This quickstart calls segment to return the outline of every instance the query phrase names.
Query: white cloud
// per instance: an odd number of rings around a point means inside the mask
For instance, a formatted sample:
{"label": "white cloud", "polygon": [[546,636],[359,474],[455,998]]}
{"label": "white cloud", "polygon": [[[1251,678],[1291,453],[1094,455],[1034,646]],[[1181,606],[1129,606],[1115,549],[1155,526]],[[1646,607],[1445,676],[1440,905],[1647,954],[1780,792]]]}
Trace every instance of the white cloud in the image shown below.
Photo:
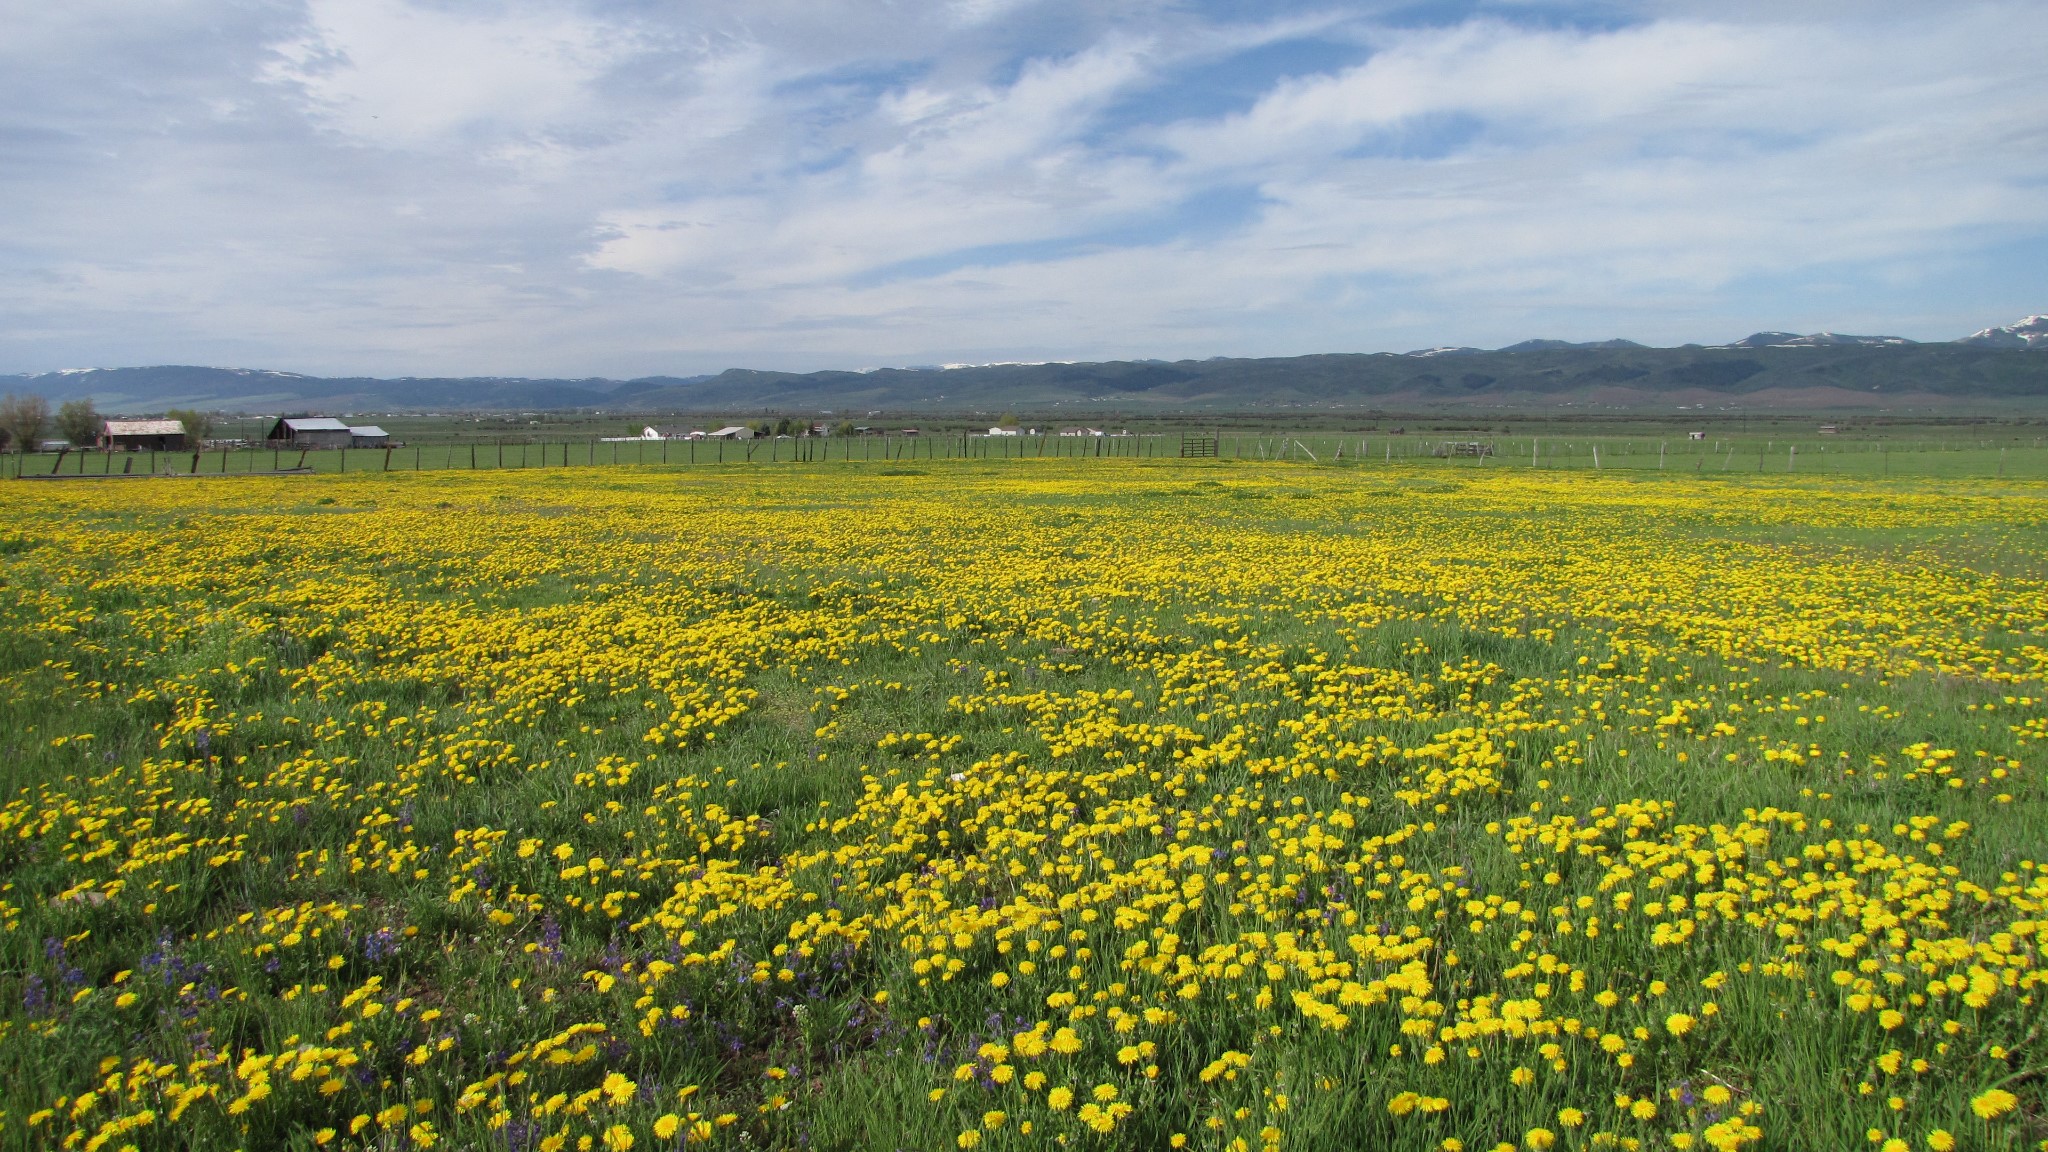
{"label": "white cloud", "polygon": [[[1921,336],[1955,335],[2048,304],[1998,249],[2048,238],[2048,110],[2037,93],[2048,30],[2025,5],[1965,4],[1859,18],[1857,7],[1648,9],[1619,25],[1531,24],[1511,8],[1439,26],[1382,25],[1366,10],[1280,8],[1265,25],[1210,19],[1183,5],[930,0],[886,6],[710,1],[685,7],[311,0],[301,9],[134,3],[23,10],[0,51],[0,369],[199,358],[318,371],[571,373],[709,370],[717,367],[1369,349],[1553,335],[1712,340],[1763,326],[1847,326],[1837,283],[1868,294],[1856,315]],[[1289,80],[1246,62],[1308,37],[1368,45],[1362,62]],[[1220,110],[1201,88],[1220,75],[1256,97]]]}
{"label": "white cloud", "polygon": [[274,46],[276,61],[265,71],[269,78],[302,89],[318,119],[365,143],[418,148],[447,145],[453,135],[539,132],[599,114],[591,84],[625,46],[623,34],[554,6],[519,7],[484,5],[445,8],[388,0],[311,0],[305,33]]}
{"label": "white cloud", "polygon": [[1060,237],[1094,220],[1145,207],[1157,198],[1132,198],[1143,182],[1125,179],[1130,165],[1103,161],[1075,142],[1091,110],[1142,73],[1143,45],[1111,43],[1058,62],[1034,61],[1010,85],[942,91],[918,84],[886,93],[877,101],[873,118],[894,128],[893,140],[844,166],[752,196],[706,198],[675,206],[617,209],[602,218],[606,237],[589,259],[593,267],[655,275],[666,272],[760,286],[805,284],[852,276],[887,265],[959,249]]}

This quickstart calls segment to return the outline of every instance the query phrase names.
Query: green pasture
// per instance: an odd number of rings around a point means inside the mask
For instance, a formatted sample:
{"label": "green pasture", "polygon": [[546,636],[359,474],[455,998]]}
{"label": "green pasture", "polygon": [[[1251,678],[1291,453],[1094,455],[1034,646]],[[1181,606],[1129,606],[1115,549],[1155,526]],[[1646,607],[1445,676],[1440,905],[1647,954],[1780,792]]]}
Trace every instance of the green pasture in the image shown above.
{"label": "green pasture", "polygon": [[499,471],[601,466],[812,465],[847,462],[1174,459],[1193,453],[1246,462],[1289,462],[1366,469],[1396,465],[1683,473],[1948,478],[2048,478],[2048,439],[2017,432],[1959,434],[1923,429],[1896,438],[1849,435],[1728,433],[1709,436],[1577,433],[1502,434],[1482,430],[1261,433],[1201,430],[1081,437],[948,434],[762,438],[750,441],[608,440],[601,438],[481,437],[455,442],[426,440],[384,448],[305,450],[274,447],[144,452],[82,451],[10,455],[0,460],[0,470],[13,477],[234,475],[273,472]]}

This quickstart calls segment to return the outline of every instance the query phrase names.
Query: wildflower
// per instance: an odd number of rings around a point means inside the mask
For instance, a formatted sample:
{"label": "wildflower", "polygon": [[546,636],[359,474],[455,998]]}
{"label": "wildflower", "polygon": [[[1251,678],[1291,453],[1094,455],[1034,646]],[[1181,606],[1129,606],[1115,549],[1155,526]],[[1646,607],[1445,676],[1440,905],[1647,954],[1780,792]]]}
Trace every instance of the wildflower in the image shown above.
{"label": "wildflower", "polygon": [[1066,1109],[1073,1101],[1073,1092],[1064,1085],[1051,1090],[1047,1097],[1047,1106],[1056,1112]]}
{"label": "wildflower", "polygon": [[2019,1102],[2017,1096],[2005,1089],[1992,1088],[1971,1099],[1971,1108],[1976,1115],[1983,1119],[1992,1119],[2015,1109]]}
{"label": "wildflower", "polygon": [[1682,1037],[1694,1029],[1695,1021],[1692,1016],[1682,1013],[1673,1013],[1667,1017],[1664,1023],[1668,1033],[1675,1037]]}
{"label": "wildflower", "polygon": [[610,1072],[605,1078],[601,1086],[601,1091],[609,1104],[615,1107],[621,1107],[631,1102],[637,1092],[637,1086],[634,1081],[616,1072]]}

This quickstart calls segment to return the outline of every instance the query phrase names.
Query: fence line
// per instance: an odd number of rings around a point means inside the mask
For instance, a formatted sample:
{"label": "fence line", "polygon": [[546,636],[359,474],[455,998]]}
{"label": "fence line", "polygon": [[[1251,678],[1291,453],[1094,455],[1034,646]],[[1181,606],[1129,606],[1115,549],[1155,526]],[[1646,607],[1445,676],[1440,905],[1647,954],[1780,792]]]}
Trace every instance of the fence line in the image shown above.
{"label": "fence line", "polygon": [[1222,460],[1284,462],[1351,468],[1429,463],[1438,468],[1726,473],[1738,470],[1797,475],[2048,477],[2048,446],[2040,441],[1837,440],[1833,441],[1535,436],[1453,440],[1378,432],[1314,435],[1176,431],[1115,436],[989,436],[976,434],[886,435],[709,440],[511,439],[326,450],[259,447],[172,451],[105,452],[94,449],[6,455],[0,474],[20,479],[326,474],[403,471],[512,471],[570,467],[734,465],[1049,459],[1181,459],[1198,443],[1198,455]]}

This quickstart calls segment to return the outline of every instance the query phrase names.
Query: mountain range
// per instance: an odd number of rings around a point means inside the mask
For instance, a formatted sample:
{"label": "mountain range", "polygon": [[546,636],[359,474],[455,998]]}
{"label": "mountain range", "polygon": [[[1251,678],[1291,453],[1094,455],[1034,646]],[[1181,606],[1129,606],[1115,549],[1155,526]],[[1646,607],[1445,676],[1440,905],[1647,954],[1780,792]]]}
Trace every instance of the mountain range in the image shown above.
{"label": "mountain range", "polygon": [[1956,342],[1962,344],[1987,347],[2006,348],[2048,349],[2048,315],[2033,315],[2015,325],[1985,329]]}
{"label": "mountain range", "polygon": [[190,407],[245,413],[596,410],[631,412],[993,411],[1016,408],[1150,411],[1322,407],[1666,408],[1698,406],[1760,408],[1932,407],[1972,401],[2048,403],[2048,355],[2048,316],[2037,316],[1952,341],[1919,343],[1899,337],[1765,331],[1723,345],[1656,348],[1620,339],[1581,343],[1537,338],[1494,350],[1442,346],[1405,353],[1329,354],[1290,357],[972,365],[799,373],[735,369],[709,376],[605,379],[319,377],[271,370],[182,366],[78,369],[0,377],[0,391],[41,394],[54,402],[90,396],[107,412],[136,413]]}

